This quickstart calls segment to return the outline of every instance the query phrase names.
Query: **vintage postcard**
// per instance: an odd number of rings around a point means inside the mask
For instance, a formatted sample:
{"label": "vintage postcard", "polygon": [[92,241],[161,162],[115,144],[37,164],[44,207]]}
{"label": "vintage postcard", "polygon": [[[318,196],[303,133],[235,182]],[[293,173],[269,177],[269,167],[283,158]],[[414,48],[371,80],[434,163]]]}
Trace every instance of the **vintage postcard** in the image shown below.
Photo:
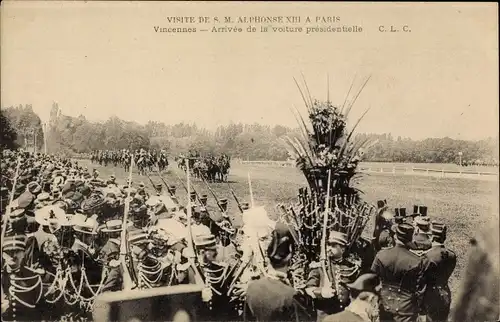
{"label": "vintage postcard", "polygon": [[482,2],[406,3],[332,2],[112,1],[2,1],[1,6],[1,110],[2,320],[113,321],[496,321],[500,316],[498,307],[499,143],[498,4]]}

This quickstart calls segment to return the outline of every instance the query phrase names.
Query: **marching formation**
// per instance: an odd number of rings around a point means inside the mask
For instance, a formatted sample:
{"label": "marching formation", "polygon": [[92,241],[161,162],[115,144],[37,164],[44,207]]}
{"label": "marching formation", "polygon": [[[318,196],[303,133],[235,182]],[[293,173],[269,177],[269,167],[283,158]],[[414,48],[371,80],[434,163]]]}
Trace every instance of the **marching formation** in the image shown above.
{"label": "marching formation", "polygon": [[158,167],[160,172],[164,170],[168,167],[168,158],[165,150],[147,150],[141,149],[134,152],[127,149],[120,150],[105,150],[93,151],[91,154],[90,159],[92,163],[96,163],[102,166],[112,165],[116,167],[121,166],[127,171],[129,170],[132,152],[134,156],[134,162],[138,168],[140,173],[142,174],[146,171],[152,172],[154,167]]}

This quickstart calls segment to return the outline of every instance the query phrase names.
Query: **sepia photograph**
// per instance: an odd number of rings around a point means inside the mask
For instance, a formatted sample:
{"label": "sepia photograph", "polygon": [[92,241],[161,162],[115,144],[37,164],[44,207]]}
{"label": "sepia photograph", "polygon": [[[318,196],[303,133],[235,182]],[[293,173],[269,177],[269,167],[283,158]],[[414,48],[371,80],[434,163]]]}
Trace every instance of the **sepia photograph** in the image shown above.
{"label": "sepia photograph", "polygon": [[1,288],[2,321],[134,322],[163,321],[457,322],[500,321],[499,108],[498,4],[485,2],[163,1],[4,1],[0,4],[1,230],[2,271]]}

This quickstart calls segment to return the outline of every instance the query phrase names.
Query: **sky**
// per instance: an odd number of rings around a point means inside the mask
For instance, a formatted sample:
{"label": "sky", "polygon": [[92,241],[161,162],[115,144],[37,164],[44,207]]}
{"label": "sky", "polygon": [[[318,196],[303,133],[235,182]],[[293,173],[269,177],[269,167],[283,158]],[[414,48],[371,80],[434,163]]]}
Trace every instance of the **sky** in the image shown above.
{"label": "sky", "polygon": [[[64,114],[74,116],[82,114],[92,121],[102,121],[113,115],[144,124],[151,120],[174,124],[180,122],[193,122],[210,129],[233,122],[296,126],[297,122],[291,110],[295,106],[305,115],[306,109],[293,78],[302,81],[303,74],[313,97],[330,100],[341,106],[354,79],[354,89],[360,87],[365,77],[371,77],[352,110],[351,118],[356,119],[367,109],[371,109],[358,128],[358,132],[385,133],[416,139],[448,136],[453,138],[474,140],[498,135],[498,19],[495,3],[393,3],[278,3],[70,2],[20,2],[2,1],[1,13],[1,107],[30,103],[43,120],[48,117],[52,102],[56,101]],[[312,17],[315,26],[314,17],[340,17],[335,26],[362,26],[363,33],[210,33],[156,33],[154,27],[173,27],[166,18],[171,16],[218,17],[264,16],[300,16],[303,28],[306,15]],[[411,32],[381,33],[379,25],[409,26]],[[214,24],[185,25],[209,30]]]}

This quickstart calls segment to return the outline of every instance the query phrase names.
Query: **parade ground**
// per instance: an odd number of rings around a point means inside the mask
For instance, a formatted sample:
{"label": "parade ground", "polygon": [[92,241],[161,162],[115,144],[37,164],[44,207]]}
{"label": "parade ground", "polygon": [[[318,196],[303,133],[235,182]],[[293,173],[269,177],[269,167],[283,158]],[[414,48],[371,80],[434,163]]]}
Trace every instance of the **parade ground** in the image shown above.
{"label": "parade ground", "polygon": [[[356,186],[364,192],[364,199],[375,204],[377,200],[386,199],[391,208],[404,207],[411,213],[414,204],[428,206],[431,219],[444,222],[448,227],[448,245],[457,255],[457,266],[450,280],[453,299],[456,298],[460,281],[465,267],[469,242],[476,232],[494,219],[498,222],[498,181],[470,180],[463,178],[445,178],[430,176],[390,176],[385,174],[365,173],[357,180]],[[275,206],[279,203],[289,203],[294,201],[299,187],[306,186],[305,179],[298,169],[291,167],[272,167],[268,166],[240,164],[233,162],[230,169],[229,184],[241,201],[250,201],[248,174],[250,175],[255,204],[264,206],[272,217],[275,213]],[[181,202],[187,201],[186,192],[178,178],[186,182],[185,172],[177,168],[177,164],[170,159],[171,164],[162,175],[167,184],[176,185]],[[122,167],[104,166],[93,164],[88,160],[79,160],[80,165],[99,170],[101,178],[106,179],[112,174],[116,175],[119,185],[126,181],[126,174]],[[218,198],[229,198],[229,214],[239,214],[227,183],[209,183]],[[198,193],[208,194],[209,198],[209,210],[215,209],[214,199],[204,182],[193,178],[192,184]],[[147,176],[141,176],[134,170],[134,183],[143,182],[147,185],[152,186]],[[369,237],[372,232],[373,223],[369,222],[363,235]],[[151,174],[151,179],[156,183],[162,183],[157,174]],[[241,225],[241,218],[232,215],[235,226]]]}

